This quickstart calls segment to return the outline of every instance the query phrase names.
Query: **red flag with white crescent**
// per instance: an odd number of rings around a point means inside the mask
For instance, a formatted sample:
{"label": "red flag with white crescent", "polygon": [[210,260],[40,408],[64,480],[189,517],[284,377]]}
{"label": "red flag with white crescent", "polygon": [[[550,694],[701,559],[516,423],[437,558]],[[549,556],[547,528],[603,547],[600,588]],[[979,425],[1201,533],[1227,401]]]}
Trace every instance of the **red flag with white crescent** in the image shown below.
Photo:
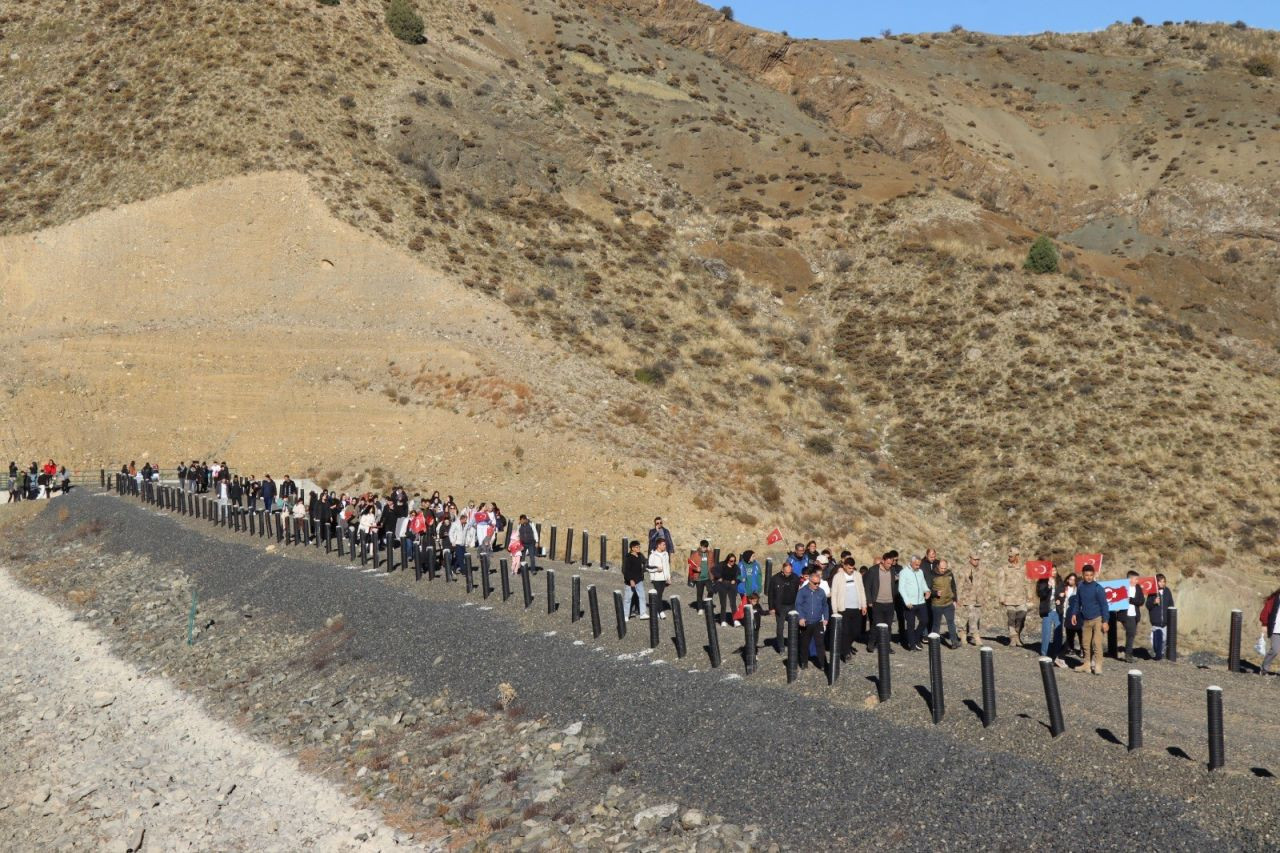
{"label": "red flag with white crescent", "polygon": [[1025,565],[1026,576],[1028,580],[1037,580],[1048,579],[1053,573],[1053,563],[1050,561],[1027,561]]}

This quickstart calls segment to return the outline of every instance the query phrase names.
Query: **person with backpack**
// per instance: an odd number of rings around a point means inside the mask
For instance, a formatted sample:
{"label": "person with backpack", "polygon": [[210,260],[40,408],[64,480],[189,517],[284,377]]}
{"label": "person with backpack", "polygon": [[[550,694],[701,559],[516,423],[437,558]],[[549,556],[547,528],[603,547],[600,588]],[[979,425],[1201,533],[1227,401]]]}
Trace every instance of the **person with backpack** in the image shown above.
{"label": "person with backpack", "polygon": [[1268,641],[1267,650],[1260,667],[1260,674],[1264,676],[1268,674],[1270,665],[1280,653],[1280,619],[1276,618],[1280,610],[1280,588],[1277,588],[1265,601],[1260,616],[1260,621],[1263,627],[1263,639]]}

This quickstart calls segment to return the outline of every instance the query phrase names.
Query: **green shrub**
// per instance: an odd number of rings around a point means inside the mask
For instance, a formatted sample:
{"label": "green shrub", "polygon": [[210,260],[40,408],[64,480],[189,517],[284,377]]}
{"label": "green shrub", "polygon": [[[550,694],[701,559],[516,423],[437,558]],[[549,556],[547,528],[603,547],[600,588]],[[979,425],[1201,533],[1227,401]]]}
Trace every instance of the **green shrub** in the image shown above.
{"label": "green shrub", "polygon": [[1029,251],[1027,259],[1024,265],[1024,269],[1038,274],[1057,272],[1059,260],[1057,249],[1048,237],[1042,235],[1035,240]]}
{"label": "green shrub", "polygon": [[719,8],[719,13],[728,21],[734,21],[734,12],[731,6],[725,5]]}
{"label": "green shrub", "polygon": [[424,22],[409,0],[391,0],[387,8],[386,17],[386,22],[393,35],[400,40],[410,44],[420,44],[424,42]]}
{"label": "green shrub", "polygon": [[331,7],[338,6],[341,0],[317,0],[319,5]]}
{"label": "green shrub", "polygon": [[1264,77],[1268,78],[1274,76],[1274,69],[1272,63],[1268,60],[1259,56],[1254,56],[1244,61],[1243,66],[1250,75],[1257,77]]}

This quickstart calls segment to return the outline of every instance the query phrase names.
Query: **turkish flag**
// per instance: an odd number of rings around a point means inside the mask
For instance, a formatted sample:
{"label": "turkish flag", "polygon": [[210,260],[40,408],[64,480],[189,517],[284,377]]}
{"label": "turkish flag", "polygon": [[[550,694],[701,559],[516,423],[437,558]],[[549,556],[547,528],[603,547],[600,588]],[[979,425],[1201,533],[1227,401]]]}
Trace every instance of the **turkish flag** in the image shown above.
{"label": "turkish flag", "polygon": [[1027,580],[1040,580],[1049,578],[1053,573],[1053,563],[1050,561],[1026,561],[1025,567]]}
{"label": "turkish flag", "polygon": [[1140,577],[1135,581],[1145,595],[1151,595],[1156,593],[1158,589],[1156,578],[1153,576]]}
{"label": "turkish flag", "polygon": [[1106,586],[1104,591],[1108,604],[1114,604],[1128,600],[1128,595],[1127,586]]}
{"label": "turkish flag", "polygon": [[783,539],[780,529],[775,527],[767,536],[766,541],[766,545],[773,545],[779,542]]}
{"label": "turkish flag", "polygon": [[1076,554],[1074,560],[1074,570],[1077,575],[1081,574],[1085,565],[1089,564],[1093,566],[1095,572],[1101,573],[1103,555],[1099,553],[1097,554]]}

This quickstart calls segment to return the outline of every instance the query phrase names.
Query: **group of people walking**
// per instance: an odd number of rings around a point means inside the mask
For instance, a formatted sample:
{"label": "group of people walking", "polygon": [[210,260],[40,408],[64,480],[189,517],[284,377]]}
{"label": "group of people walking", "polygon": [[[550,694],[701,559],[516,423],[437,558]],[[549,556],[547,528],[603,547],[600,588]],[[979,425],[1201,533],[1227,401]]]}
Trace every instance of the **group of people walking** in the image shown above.
{"label": "group of people walking", "polygon": [[48,498],[57,492],[65,493],[71,490],[71,477],[65,466],[56,464],[51,457],[42,466],[33,460],[27,468],[21,469],[15,461],[10,461],[8,469],[8,502]]}
{"label": "group of people walking", "polygon": [[[842,616],[840,647],[829,651],[848,661],[861,645],[873,652],[878,642],[877,623],[896,628],[897,645],[909,652],[922,651],[924,637],[935,631],[947,647],[981,643],[984,614],[990,623],[991,598],[1003,612],[1004,642],[1023,648],[1028,616],[1033,610],[1040,618],[1039,652],[1067,668],[1066,656],[1078,656],[1081,669],[1101,673],[1107,632],[1125,629],[1123,660],[1132,660],[1144,612],[1150,627],[1150,649],[1156,661],[1164,657],[1168,612],[1175,602],[1164,575],[1157,575],[1155,589],[1143,590],[1136,572],[1127,572],[1124,605],[1113,606],[1090,563],[1064,577],[1053,573],[1035,582],[1027,579],[1019,548],[1009,548],[1006,565],[989,571],[974,552],[956,569],[932,547],[902,563],[898,550],[886,551],[869,565],[860,565],[849,550],[820,549],[816,540],[796,544],[772,573],[753,549],[722,555],[703,539],[687,555],[684,579],[695,591],[695,608],[712,607],[720,626],[739,626],[748,607],[757,619],[774,616],[776,650],[783,652],[788,613],[798,612],[803,666],[811,657],[821,668],[827,665],[832,615]],[[506,549],[512,573],[536,569],[540,548],[539,527],[525,514],[512,523],[494,502],[470,502],[464,506],[435,490],[428,498],[395,485],[386,495],[348,493],[325,489],[303,493],[293,479],[235,475],[226,462],[194,461],[177,465],[176,476],[182,488],[194,492],[214,492],[223,504],[289,514],[313,539],[326,531],[358,538],[369,549],[404,547],[408,559],[423,547],[459,565],[473,548],[485,566],[495,550]],[[665,596],[674,578],[675,539],[661,517],[656,517],[646,539],[631,540],[622,564],[625,618],[666,618]],[[1280,652],[1275,605],[1262,619],[1269,651],[1264,670]],[[121,472],[142,479],[159,479],[159,469],[129,463]],[[649,589],[656,593],[657,613],[650,613]],[[11,486],[20,472],[10,463]]]}

